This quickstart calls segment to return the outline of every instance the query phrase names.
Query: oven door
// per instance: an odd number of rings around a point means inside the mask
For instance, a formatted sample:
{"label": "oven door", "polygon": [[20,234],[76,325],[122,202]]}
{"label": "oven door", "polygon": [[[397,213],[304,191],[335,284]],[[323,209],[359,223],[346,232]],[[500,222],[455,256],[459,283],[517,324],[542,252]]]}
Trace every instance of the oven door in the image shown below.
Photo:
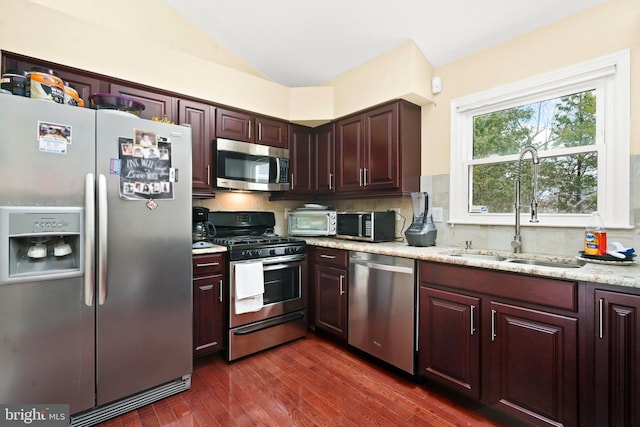
{"label": "oven door", "polygon": [[230,263],[230,289],[229,326],[232,328],[291,313],[305,309],[307,301],[305,280],[306,274],[306,258],[304,254],[262,259],[264,283],[263,306],[259,311],[236,314],[235,305],[236,284],[235,269],[236,265],[248,262],[254,262],[257,260],[245,261],[234,261]]}

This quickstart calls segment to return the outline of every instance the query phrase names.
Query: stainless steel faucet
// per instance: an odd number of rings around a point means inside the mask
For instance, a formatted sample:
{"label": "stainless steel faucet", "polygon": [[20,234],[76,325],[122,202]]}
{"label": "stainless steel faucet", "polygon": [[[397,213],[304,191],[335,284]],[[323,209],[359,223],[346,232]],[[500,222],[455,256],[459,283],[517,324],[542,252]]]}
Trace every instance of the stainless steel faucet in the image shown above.
{"label": "stainless steel faucet", "polygon": [[537,167],[539,163],[538,153],[535,147],[531,146],[527,146],[520,151],[516,173],[515,202],[515,234],[511,245],[515,253],[520,253],[522,250],[522,245],[520,229],[521,198],[520,194],[522,161],[526,153],[530,153],[532,157],[533,169],[532,185],[531,208],[531,215],[530,222],[535,223],[539,222],[537,218],[537,207],[538,203],[537,198],[537,182],[538,174]]}

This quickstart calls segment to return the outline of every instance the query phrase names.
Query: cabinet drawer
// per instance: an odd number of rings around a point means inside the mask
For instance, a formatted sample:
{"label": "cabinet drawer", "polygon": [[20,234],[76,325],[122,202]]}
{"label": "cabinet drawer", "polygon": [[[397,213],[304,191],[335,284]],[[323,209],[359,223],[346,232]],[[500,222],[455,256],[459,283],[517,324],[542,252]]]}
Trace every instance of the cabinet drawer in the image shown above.
{"label": "cabinet drawer", "polygon": [[578,283],[576,282],[487,270],[421,261],[420,266],[420,283],[428,285],[438,285],[501,297],[576,312],[578,308]]}
{"label": "cabinet drawer", "polygon": [[317,264],[331,265],[330,266],[348,268],[348,251],[344,250],[327,248],[317,247],[314,252],[314,262]]}
{"label": "cabinet drawer", "polygon": [[224,271],[225,263],[225,254],[212,254],[210,255],[197,255],[192,257],[193,273],[193,277],[206,275],[214,273],[219,273]]}

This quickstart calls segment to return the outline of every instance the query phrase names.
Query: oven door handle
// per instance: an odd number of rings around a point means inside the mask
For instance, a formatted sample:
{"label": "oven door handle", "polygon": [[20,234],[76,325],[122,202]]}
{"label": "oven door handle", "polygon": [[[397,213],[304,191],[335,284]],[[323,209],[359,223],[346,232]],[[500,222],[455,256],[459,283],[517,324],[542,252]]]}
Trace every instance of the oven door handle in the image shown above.
{"label": "oven door handle", "polygon": [[263,264],[263,271],[269,271],[278,270],[282,269],[295,267],[301,264],[301,262],[297,262],[295,263],[288,263],[268,264]]}
{"label": "oven door handle", "polygon": [[296,312],[280,317],[264,321],[259,324],[246,327],[234,331],[234,335],[246,335],[257,332],[277,326],[297,320],[301,319],[305,316],[305,312]]}

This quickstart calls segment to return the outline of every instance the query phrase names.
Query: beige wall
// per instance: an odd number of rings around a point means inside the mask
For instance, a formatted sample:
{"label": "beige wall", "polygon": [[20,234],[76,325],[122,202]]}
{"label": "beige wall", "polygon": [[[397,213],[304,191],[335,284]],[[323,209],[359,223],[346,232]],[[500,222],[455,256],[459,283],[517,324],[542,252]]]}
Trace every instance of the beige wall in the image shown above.
{"label": "beige wall", "polygon": [[[0,48],[209,100],[310,125],[316,125],[392,98],[404,98],[423,106],[422,137],[422,175],[448,174],[449,168],[450,101],[455,98],[491,88],[624,49],[631,48],[632,76],[640,76],[640,0],[613,0],[502,44],[438,68],[434,69],[412,41],[408,41],[383,55],[318,87],[288,88],[265,79],[259,72],[185,20],[160,0],[116,0],[105,2],[78,0],[14,0],[4,3],[0,17]],[[640,108],[640,85],[632,80],[631,153],[640,153],[640,127],[638,123]],[[430,80],[433,75],[442,76],[443,92],[435,97],[430,94]]]}
{"label": "beige wall", "polygon": [[267,80],[256,70],[182,17],[160,0],[115,0],[102,2],[81,0],[14,0],[4,2],[0,19],[0,49],[6,50],[155,87],[293,121],[314,125],[377,103],[401,97],[421,102],[429,102],[424,77],[431,67],[412,42],[407,42],[362,68],[357,75],[366,84],[353,87],[349,76],[339,82],[311,88],[289,88]]}
{"label": "beige wall", "polygon": [[444,91],[434,97],[434,103],[423,108],[423,145],[422,174],[427,175],[449,174],[450,104],[452,99],[492,88],[626,49],[631,49],[631,154],[640,154],[640,0],[611,0],[601,5],[502,44],[435,69],[434,74],[442,77]]}

